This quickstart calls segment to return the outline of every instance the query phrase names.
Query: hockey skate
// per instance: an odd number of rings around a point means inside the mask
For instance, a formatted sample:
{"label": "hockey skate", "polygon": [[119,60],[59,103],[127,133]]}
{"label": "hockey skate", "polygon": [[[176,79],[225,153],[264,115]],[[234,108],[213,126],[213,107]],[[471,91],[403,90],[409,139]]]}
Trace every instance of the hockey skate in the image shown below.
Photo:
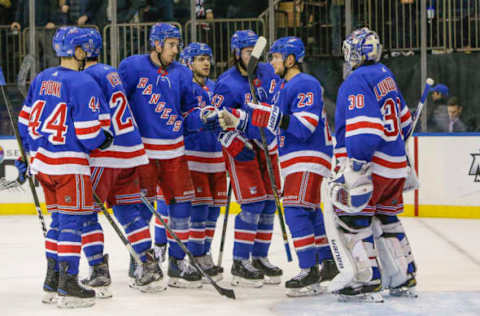
{"label": "hockey skate", "polygon": [[57,304],[57,290],[58,286],[59,272],[55,271],[56,261],[52,258],[47,258],[47,272],[43,287],[44,295],[42,299],[42,303],[49,304]]}
{"label": "hockey skate", "polygon": [[410,278],[403,284],[394,288],[389,289],[389,293],[391,296],[400,297],[405,297],[415,298],[419,297],[415,289],[417,282],[416,284],[416,279],[414,275],[410,273]]}
{"label": "hockey skate", "polygon": [[372,284],[360,285],[362,284],[357,284],[344,288],[337,292],[339,301],[344,302],[357,302],[380,303],[384,302],[382,295],[379,293],[382,289],[380,282],[370,283]]}
{"label": "hockey skate", "polygon": [[188,263],[186,259],[177,259],[170,255],[169,259],[168,274],[169,278],[168,285],[172,287],[183,288],[202,288],[202,276]]}
{"label": "hockey skate", "polygon": [[68,262],[60,262],[60,268],[58,286],[58,295],[57,308],[72,308],[89,307],[95,305],[95,291],[82,287],[78,282],[78,275],[72,275],[67,272],[69,266]]}
{"label": "hockey skate", "polygon": [[[207,254],[202,256],[196,257],[197,262],[198,262],[201,267],[213,280],[217,282],[222,280],[223,279],[223,275],[216,266],[215,266],[211,257],[209,254]],[[204,284],[208,284],[210,283],[206,278],[202,277],[202,283]]]}
{"label": "hockey skate", "polygon": [[333,259],[326,259],[328,260],[323,260],[320,271],[320,281],[322,284],[322,286],[328,286],[328,282],[332,280],[339,272],[335,262]]}
{"label": "hockey skate", "polygon": [[313,296],[325,293],[327,289],[323,286],[320,285],[321,277],[321,273],[319,270],[317,265],[306,269],[302,269],[300,273],[284,284],[287,289],[286,295],[290,297]]}
{"label": "hockey skate", "polygon": [[231,269],[232,279],[231,284],[234,286],[238,286],[258,288],[263,286],[264,280],[264,273],[260,270],[254,267],[248,259],[238,260],[233,259],[233,264]]}
{"label": "hockey skate", "polygon": [[163,274],[159,266],[158,262],[155,258],[153,249],[151,249],[146,252],[146,261],[141,265],[136,267],[134,274],[134,277],[130,283],[130,287],[137,289],[142,292],[147,293],[157,293],[166,290],[163,280]]}
{"label": "hockey skate", "polygon": [[264,276],[264,284],[266,284],[277,285],[281,283],[281,276],[283,275],[283,271],[278,267],[270,263],[267,257],[263,257],[265,258],[256,258],[252,260],[252,265],[257,269],[263,272]]}
{"label": "hockey skate", "polygon": [[108,254],[103,255],[103,262],[96,265],[90,268],[89,277],[85,279],[81,280],[82,285],[89,289],[94,290],[97,298],[108,298],[112,297],[112,294],[110,286],[111,284],[111,279],[109,271],[108,258]]}

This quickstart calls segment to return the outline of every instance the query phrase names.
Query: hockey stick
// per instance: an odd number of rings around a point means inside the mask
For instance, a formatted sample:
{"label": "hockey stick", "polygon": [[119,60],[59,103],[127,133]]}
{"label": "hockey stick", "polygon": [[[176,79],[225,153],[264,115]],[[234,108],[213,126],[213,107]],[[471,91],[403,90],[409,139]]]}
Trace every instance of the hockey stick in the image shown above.
{"label": "hockey stick", "polygon": [[[17,142],[20,152],[21,156],[23,160],[28,166],[29,162],[23,147],[22,141],[14,118],[12,109],[6,94],[6,92],[4,87],[6,84],[1,67],[0,68],[0,86],[7,111],[9,116],[10,122],[14,131]],[[40,222],[44,237],[46,238],[47,231],[38,196],[32,177],[28,175],[27,179],[33,197],[34,203]]]}
{"label": "hockey stick", "polygon": [[27,91],[26,88],[26,82],[27,76],[30,71],[30,69],[35,62],[34,58],[31,54],[27,54],[24,58],[20,67],[17,77],[17,87],[21,93],[24,98],[26,98]]}
{"label": "hockey stick", "polygon": [[226,234],[226,232],[228,220],[230,206],[232,194],[232,187],[231,182],[229,182],[228,189],[227,197],[227,201],[224,218],[220,246],[219,254],[218,259],[218,266],[222,266],[223,253]]}
{"label": "hockey stick", "polygon": [[408,140],[413,133],[419,120],[422,113],[423,109],[425,103],[431,88],[434,84],[434,80],[430,78],[427,78],[426,80],[424,89],[418,104],[417,109],[415,113],[415,117],[414,117],[412,122],[412,126],[407,135],[405,139],[405,143]]}
{"label": "hockey stick", "polygon": [[326,178],[323,184],[325,194],[321,194],[324,198],[324,222],[326,233],[331,251],[337,266],[339,273],[330,282],[328,286],[328,292],[334,292],[343,288],[353,280],[356,274],[355,264],[354,264],[349,251],[346,248],[344,239],[339,232],[337,222],[337,216],[333,208],[330,198],[330,191]]}
{"label": "hockey stick", "polygon": [[131,244],[127,238],[124,235],[122,231],[117,224],[110,214],[109,215],[108,211],[99,197],[95,192],[93,192],[93,196],[96,202],[100,207],[103,213],[123,243],[126,247],[130,255],[134,258],[135,262],[139,265],[143,264],[139,256],[133,248]]}
{"label": "hockey stick", "polygon": [[196,259],[184,244],[178,237],[175,233],[167,224],[160,215],[157,210],[154,209],[152,205],[148,202],[143,194],[141,194],[141,199],[142,201],[152,213],[162,224],[168,232],[175,240],[179,246],[185,253],[189,258],[190,262],[197,271],[208,280],[221,296],[222,295],[235,300],[235,294],[233,290],[220,287],[199,265]]}
{"label": "hockey stick", "polygon": [[[259,128],[262,142],[263,149],[265,154],[268,174],[275,200],[278,215],[280,223],[281,230],[288,262],[292,262],[292,257],[289,245],[284,218],[283,215],[274,175],[273,170],[272,164],[269,153],[267,144],[266,139],[264,128]],[[252,97],[254,103],[258,103],[257,97],[255,93],[254,86],[255,72],[260,58],[265,48],[266,44],[266,39],[262,36],[258,38],[251,54],[249,62],[247,68],[248,80]]]}

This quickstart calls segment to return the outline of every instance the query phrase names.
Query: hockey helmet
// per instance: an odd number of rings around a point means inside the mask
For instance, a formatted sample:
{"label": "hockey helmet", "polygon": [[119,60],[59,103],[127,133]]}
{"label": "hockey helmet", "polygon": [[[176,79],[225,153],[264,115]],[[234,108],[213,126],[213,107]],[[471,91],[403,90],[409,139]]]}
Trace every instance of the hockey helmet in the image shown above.
{"label": "hockey helmet", "polygon": [[364,27],[365,28],[358,29],[352,32],[343,43],[343,47],[344,59],[351,69],[354,69],[369,61],[376,63],[380,61],[382,52],[382,46],[378,35],[376,32]]}
{"label": "hockey helmet", "polygon": [[231,39],[231,49],[235,54],[238,58],[240,56],[240,52],[243,48],[248,47],[254,47],[258,39],[258,36],[254,31],[250,30],[240,30],[235,32]]}
{"label": "hockey helmet", "polygon": [[[193,62],[194,58],[194,57],[198,56],[205,55],[210,57],[212,62],[212,60],[213,54],[211,49],[207,44],[203,43],[196,42],[192,42],[183,50],[180,59],[181,57],[181,62],[187,65]],[[183,56],[183,61],[182,59]]]}
{"label": "hockey helmet", "polygon": [[303,42],[297,37],[290,36],[288,37],[283,37],[274,42],[270,49],[269,54],[278,53],[282,54],[284,60],[290,55],[294,55],[297,63],[302,63],[305,55],[305,48]]}
{"label": "hockey helmet", "polygon": [[88,37],[87,32],[80,28],[72,26],[66,26],[58,29],[53,38],[52,42],[52,46],[58,57],[70,57],[74,56],[75,48],[84,44],[88,42]]}
{"label": "hockey helmet", "polygon": [[83,29],[86,33],[88,38],[88,42],[82,44],[82,49],[87,53],[87,57],[89,58],[93,57],[97,57],[100,55],[102,48],[103,44],[102,42],[102,38],[100,34],[96,29],[92,28],[85,28],[87,29]]}
{"label": "hockey helmet", "polygon": [[180,43],[180,48],[182,45],[182,41],[181,34],[178,28],[175,26],[171,24],[165,23],[156,23],[156,24],[152,26],[149,37],[149,39],[151,47],[155,47],[155,41],[158,40],[162,46],[166,38],[175,38],[179,39]]}

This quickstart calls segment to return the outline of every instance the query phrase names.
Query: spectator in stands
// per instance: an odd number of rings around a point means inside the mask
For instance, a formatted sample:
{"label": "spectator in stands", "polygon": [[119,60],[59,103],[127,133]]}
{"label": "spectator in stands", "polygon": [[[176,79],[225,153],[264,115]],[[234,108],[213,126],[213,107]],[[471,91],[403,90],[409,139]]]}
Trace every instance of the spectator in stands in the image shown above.
{"label": "spectator in stands", "polygon": [[244,0],[240,1],[224,0],[204,0],[204,5],[206,10],[211,10],[212,18],[215,16],[215,18],[256,18],[264,11],[268,8],[268,0]]}
{"label": "spectator in stands", "polygon": [[449,120],[448,117],[447,105],[447,101],[449,96],[449,90],[447,86],[443,84],[438,84],[432,88],[431,101],[428,105],[428,110],[429,118],[427,123],[428,131],[431,132],[443,132],[447,130]]}
{"label": "spectator in stands", "polygon": [[449,119],[448,128],[446,131],[451,132],[466,132],[467,129],[465,124],[464,123],[461,119],[461,115],[462,113],[463,107],[458,104],[458,100],[456,97],[452,97],[448,100],[447,105],[448,115]]}
{"label": "spectator in stands", "polygon": [[[36,53],[37,60],[40,61],[36,71],[53,66],[58,64],[58,60],[54,53],[51,45],[54,29],[57,23],[58,9],[59,9],[57,0],[36,0],[35,5],[35,26],[38,27],[36,34]],[[29,0],[19,0],[17,3],[14,22],[9,26],[13,30],[19,31],[23,28],[29,27]],[[30,45],[30,41],[27,40],[27,45]]]}
{"label": "spectator in stands", "polygon": [[143,22],[155,22],[164,21],[166,22],[174,20],[173,16],[174,0],[147,0],[147,4],[143,12]]}
{"label": "spectator in stands", "polygon": [[66,18],[65,24],[82,26],[88,24],[92,25],[95,24],[95,17],[97,13],[100,9],[104,1],[102,0],[61,0],[61,2],[64,2],[61,8],[62,13],[64,13]]}

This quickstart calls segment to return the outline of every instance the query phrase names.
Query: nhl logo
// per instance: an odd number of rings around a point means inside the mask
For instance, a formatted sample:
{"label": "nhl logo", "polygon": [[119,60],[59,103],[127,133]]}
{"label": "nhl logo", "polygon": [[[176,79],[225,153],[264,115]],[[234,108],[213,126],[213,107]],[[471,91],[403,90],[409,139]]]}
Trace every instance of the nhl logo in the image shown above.
{"label": "nhl logo", "polygon": [[255,186],[251,187],[250,186],[249,190],[252,195],[257,193],[257,187]]}
{"label": "nhl logo", "polygon": [[72,200],[71,196],[67,195],[64,197],[65,202],[67,203],[71,203],[72,201]]}

